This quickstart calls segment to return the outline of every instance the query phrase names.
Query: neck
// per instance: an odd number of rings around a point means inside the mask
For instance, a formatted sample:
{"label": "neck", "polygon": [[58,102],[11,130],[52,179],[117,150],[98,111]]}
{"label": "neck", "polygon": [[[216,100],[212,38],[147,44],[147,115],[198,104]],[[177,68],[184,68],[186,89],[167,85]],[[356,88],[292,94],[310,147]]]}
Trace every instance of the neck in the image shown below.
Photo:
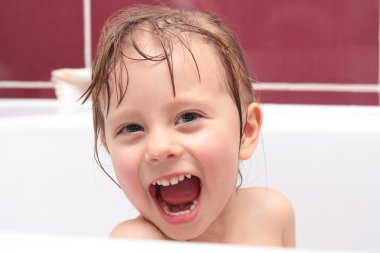
{"label": "neck", "polygon": [[200,236],[191,240],[191,241],[204,242],[227,243],[233,242],[234,227],[234,221],[238,210],[236,210],[237,206],[235,202],[237,197],[237,191],[233,191],[227,203],[215,220],[211,223],[207,230]]}

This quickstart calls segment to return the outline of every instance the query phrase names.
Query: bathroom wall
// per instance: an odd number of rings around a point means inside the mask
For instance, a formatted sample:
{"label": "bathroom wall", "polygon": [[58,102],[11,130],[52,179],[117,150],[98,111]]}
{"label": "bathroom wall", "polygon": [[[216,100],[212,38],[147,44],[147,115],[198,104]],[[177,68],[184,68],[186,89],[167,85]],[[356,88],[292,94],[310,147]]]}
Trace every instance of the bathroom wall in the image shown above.
{"label": "bathroom wall", "polygon": [[[379,0],[373,0],[286,0],[243,0],[238,2],[210,0],[193,0],[189,1],[171,0],[165,1],[168,5],[183,8],[198,8],[218,14],[237,35],[246,54],[251,71],[260,83],[255,86],[261,101],[265,103],[341,104],[379,105],[379,34]],[[137,3],[158,3],[152,0],[139,1],[135,0],[110,0],[106,2],[99,0],[36,1],[18,0],[16,1],[2,1],[0,11],[0,97],[50,97],[56,97],[50,82],[51,70],[59,68],[81,68],[86,66],[86,50],[94,54],[102,25],[107,17],[116,10]],[[91,32],[89,42],[85,45],[85,20],[89,21]],[[89,18],[85,18],[86,9],[90,14]],[[86,2],[90,3],[88,9],[84,7]]]}

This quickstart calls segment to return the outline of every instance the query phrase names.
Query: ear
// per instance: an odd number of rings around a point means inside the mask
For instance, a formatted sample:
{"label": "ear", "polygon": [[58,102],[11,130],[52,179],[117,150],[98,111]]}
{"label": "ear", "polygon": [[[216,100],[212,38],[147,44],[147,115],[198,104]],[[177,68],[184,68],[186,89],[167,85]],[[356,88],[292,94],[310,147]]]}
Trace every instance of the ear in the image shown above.
{"label": "ear", "polygon": [[251,103],[248,107],[246,113],[246,119],[242,134],[241,143],[239,153],[239,160],[246,160],[250,158],[256,147],[258,142],[262,121],[262,114],[261,109],[258,103]]}
{"label": "ear", "polygon": [[105,135],[106,134],[102,134],[101,139],[102,144],[107,153],[110,154],[106,140]]}

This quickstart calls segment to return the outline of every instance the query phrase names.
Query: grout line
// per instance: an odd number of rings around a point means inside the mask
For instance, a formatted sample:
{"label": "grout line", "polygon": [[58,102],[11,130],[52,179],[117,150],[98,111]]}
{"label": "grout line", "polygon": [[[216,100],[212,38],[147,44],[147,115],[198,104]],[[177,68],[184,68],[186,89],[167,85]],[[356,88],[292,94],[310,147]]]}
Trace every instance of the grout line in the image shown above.
{"label": "grout line", "polygon": [[296,83],[253,83],[254,90],[263,91],[267,90],[268,91],[304,91],[335,92],[347,92],[370,93],[380,93],[380,86],[375,84],[374,85],[346,84],[318,84],[300,83],[294,84]]}
{"label": "grout line", "polygon": [[[374,85],[346,84],[328,84],[296,83],[271,83],[253,83],[254,90],[261,91],[296,91],[333,92],[347,92],[370,93],[380,93],[380,86],[375,84]],[[0,88],[54,88],[54,83],[50,81],[0,81]]]}
{"label": "grout line", "polygon": [[83,12],[84,24],[84,64],[86,68],[90,68],[91,66],[91,0],[83,0],[83,8],[84,14]]}

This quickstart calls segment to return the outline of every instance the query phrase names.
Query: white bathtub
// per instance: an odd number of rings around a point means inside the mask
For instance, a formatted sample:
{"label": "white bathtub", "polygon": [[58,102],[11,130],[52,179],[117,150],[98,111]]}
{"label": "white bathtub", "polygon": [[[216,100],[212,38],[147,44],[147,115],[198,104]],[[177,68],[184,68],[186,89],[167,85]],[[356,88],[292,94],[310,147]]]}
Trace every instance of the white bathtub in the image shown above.
{"label": "white bathtub", "polygon": [[[299,248],[380,251],[380,148],[380,107],[350,107],[263,105],[264,123],[261,144],[251,161],[243,164],[246,185],[265,185],[279,190],[289,197],[293,203],[296,212],[297,242]],[[106,237],[114,225],[124,219],[134,216],[136,212],[121,192],[101,171],[93,160],[93,141],[91,115],[87,110],[77,112],[64,110],[56,100],[0,100],[0,231],[6,231],[46,234]]]}

